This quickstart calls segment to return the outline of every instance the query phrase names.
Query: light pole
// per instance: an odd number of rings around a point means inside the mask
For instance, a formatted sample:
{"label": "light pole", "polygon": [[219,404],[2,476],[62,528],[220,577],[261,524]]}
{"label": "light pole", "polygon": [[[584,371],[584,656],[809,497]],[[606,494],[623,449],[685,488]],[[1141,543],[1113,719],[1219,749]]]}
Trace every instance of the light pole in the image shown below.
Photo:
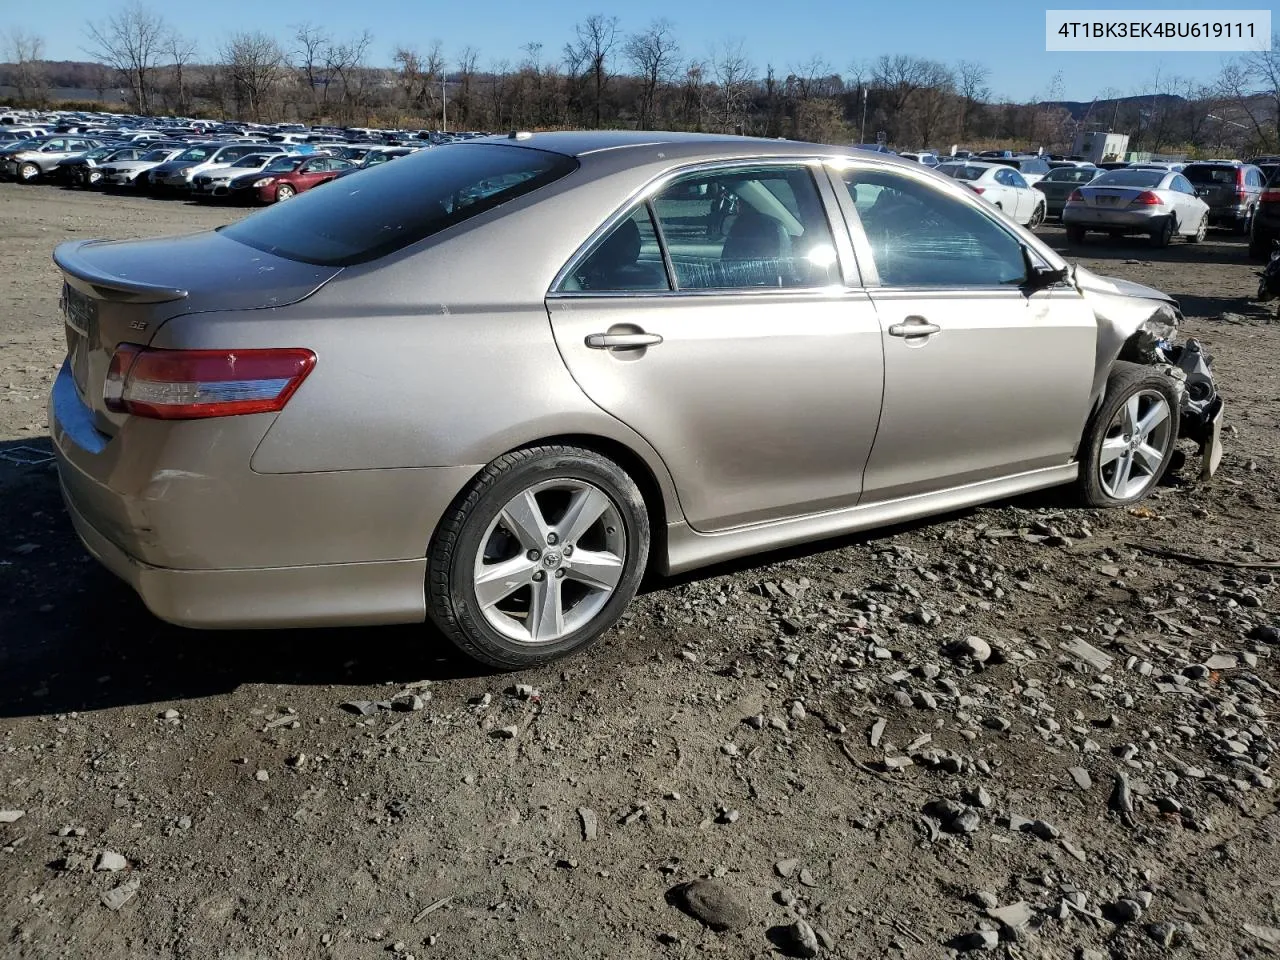
{"label": "light pole", "polygon": [[868,91],[865,85],[862,85],[862,93],[863,105],[861,122],[859,144],[866,143],[865,136],[865,131],[868,95]]}
{"label": "light pole", "polygon": [[441,107],[442,125],[441,132],[447,132],[447,98],[446,85],[457,85],[457,82],[447,81],[444,73],[442,72],[440,81],[441,85]]}

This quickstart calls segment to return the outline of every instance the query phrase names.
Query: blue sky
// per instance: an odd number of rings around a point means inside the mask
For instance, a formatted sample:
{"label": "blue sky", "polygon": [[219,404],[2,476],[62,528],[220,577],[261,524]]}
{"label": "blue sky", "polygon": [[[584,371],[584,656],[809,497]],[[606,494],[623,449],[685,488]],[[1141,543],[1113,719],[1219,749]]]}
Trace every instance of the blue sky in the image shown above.
{"label": "blue sky", "polygon": [[[370,62],[389,65],[394,46],[404,42],[424,49],[439,38],[450,56],[470,45],[479,51],[482,68],[504,60],[518,63],[524,43],[542,42],[544,58],[558,57],[576,22],[593,13],[617,14],[624,34],[662,16],[674,23],[684,57],[707,57],[715,45],[738,39],[760,72],[771,62],[779,74],[818,55],[843,74],[850,62],[903,52],[953,62],[963,59],[982,61],[991,69],[990,85],[995,96],[1021,100],[1047,96],[1059,71],[1063,98],[1087,101],[1109,89],[1125,94],[1150,93],[1153,77],[1175,75],[1207,80],[1217,73],[1228,54],[1047,53],[1044,48],[1045,8],[1130,9],[1155,3],[1057,0],[1035,4],[1010,0],[892,0],[867,3],[850,0],[738,0],[732,3],[695,3],[664,0],[610,6],[607,0],[488,0],[482,3],[422,3],[418,0],[381,0],[369,4],[346,0],[193,0],[183,3],[153,4],[175,28],[200,39],[202,53],[211,57],[221,39],[233,29],[264,29],[285,37],[289,25],[305,20],[324,25],[337,36],[354,35],[367,28],[374,36]],[[16,1],[3,19],[45,38],[48,59],[85,59],[83,23],[113,10],[112,0],[59,0],[55,3],[17,5]],[[1161,0],[1160,9],[1266,8],[1259,3]]]}

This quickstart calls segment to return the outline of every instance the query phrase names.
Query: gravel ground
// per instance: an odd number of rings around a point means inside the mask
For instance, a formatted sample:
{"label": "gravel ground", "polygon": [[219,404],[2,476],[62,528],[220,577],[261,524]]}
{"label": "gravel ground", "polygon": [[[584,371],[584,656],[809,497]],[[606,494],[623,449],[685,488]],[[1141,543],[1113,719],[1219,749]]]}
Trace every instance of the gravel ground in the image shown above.
{"label": "gravel ground", "polygon": [[51,247],[65,237],[169,235],[229,221],[243,212],[0,184],[0,271],[7,301],[0,330],[0,955],[18,958],[517,957],[939,957],[968,950],[1018,958],[1248,957],[1280,953],[1280,850],[1270,717],[1277,696],[1279,324],[1246,298],[1257,283],[1240,242],[1224,236],[1159,252],[1136,242],[1090,243],[1087,266],[1172,291],[1214,357],[1230,425],[1221,475],[1207,486],[1173,480],[1133,511],[1082,511],[1059,491],[650,583],[623,623],[586,654],[539,672],[496,677],[453,655],[429,627],[246,634],[189,632],[157,622],[125,588],[88,560],[69,529],[45,453],[44,397],[63,350]]}

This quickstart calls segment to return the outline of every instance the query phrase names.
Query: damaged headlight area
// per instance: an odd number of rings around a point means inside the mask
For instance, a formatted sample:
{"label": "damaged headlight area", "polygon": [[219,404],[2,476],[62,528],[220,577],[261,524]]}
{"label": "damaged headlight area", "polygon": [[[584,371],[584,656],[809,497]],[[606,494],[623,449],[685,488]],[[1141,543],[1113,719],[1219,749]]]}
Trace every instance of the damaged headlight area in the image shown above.
{"label": "damaged headlight area", "polygon": [[1214,380],[1211,358],[1196,339],[1177,341],[1182,318],[1176,302],[1158,290],[1126,280],[1100,276],[1076,264],[1069,277],[1091,307],[1097,321],[1097,345],[1092,401],[1100,402],[1109,373],[1117,360],[1146,364],[1163,370],[1179,385],[1180,407],[1180,437],[1196,442],[1200,448],[1202,480],[1214,475],[1222,459],[1221,427],[1224,406]]}
{"label": "damaged headlight area", "polygon": [[1155,313],[1140,325],[1124,344],[1116,359],[1160,367],[1180,385],[1180,437],[1199,444],[1201,459],[1201,479],[1209,479],[1216,471],[1222,459],[1221,428],[1223,404],[1213,377],[1212,358],[1195,337],[1177,343],[1179,313],[1172,303],[1160,303]]}

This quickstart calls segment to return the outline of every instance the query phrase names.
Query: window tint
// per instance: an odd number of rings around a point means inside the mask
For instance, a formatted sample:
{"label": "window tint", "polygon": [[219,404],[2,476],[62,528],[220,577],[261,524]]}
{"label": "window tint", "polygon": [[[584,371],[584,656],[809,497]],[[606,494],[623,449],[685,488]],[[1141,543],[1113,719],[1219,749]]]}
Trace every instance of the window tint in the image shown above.
{"label": "window tint", "polygon": [[649,209],[646,203],[638,207],[609,232],[563,281],[559,289],[563,291],[621,292],[626,291],[669,291],[670,287],[660,248]]}
{"label": "window tint", "polygon": [[958,164],[944,164],[939,166],[937,170],[955,179],[966,181],[976,181],[980,179],[988,168],[978,166]]}
{"label": "window tint", "polygon": [[1026,278],[1020,243],[988,216],[964,202],[916,180],[891,171],[850,169],[842,173],[871,247],[881,284],[895,286],[945,286],[949,287],[1017,285]]}
{"label": "window tint", "polygon": [[1018,188],[1024,189],[1028,187],[1027,181],[1023,178],[1021,174],[1015,171],[1010,171],[1009,185]]}
{"label": "window tint", "polygon": [[1108,172],[1092,182],[1091,186],[1100,187],[1127,187],[1150,188],[1154,187],[1168,174],[1162,171],[1122,169]]}
{"label": "window tint", "polygon": [[1186,167],[1183,173],[1194,184],[1210,184],[1221,183],[1234,185],[1237,181],[1237,170],[1236,166],[1224,165],[1197,164]]}
{"label": "window tint", "polygon": [[1098,171],[1092,168],[1069,167],[1056,169],[1046,176],[1046,180],[1052,182],[1081,183],[1087,183],[1093,180]]}
{"label": "window tint", "polygon": [[288,203],[276,205],[221,229],[223,235],[264,251],[303,262],[338,266],[366,262],[407,246],[560,179],[578,167],[574,158],[533,149],[489,143],[456,143],[423,151],[358,177],[346,178],[324,191],[306,191]]}
{"label": "window tint", "polygon": [[792,288],[824,286],[840,280],[835,248],[812,172],[804,166],[771,166],[702,172],[677,179],[652,201],[679,289]]}

